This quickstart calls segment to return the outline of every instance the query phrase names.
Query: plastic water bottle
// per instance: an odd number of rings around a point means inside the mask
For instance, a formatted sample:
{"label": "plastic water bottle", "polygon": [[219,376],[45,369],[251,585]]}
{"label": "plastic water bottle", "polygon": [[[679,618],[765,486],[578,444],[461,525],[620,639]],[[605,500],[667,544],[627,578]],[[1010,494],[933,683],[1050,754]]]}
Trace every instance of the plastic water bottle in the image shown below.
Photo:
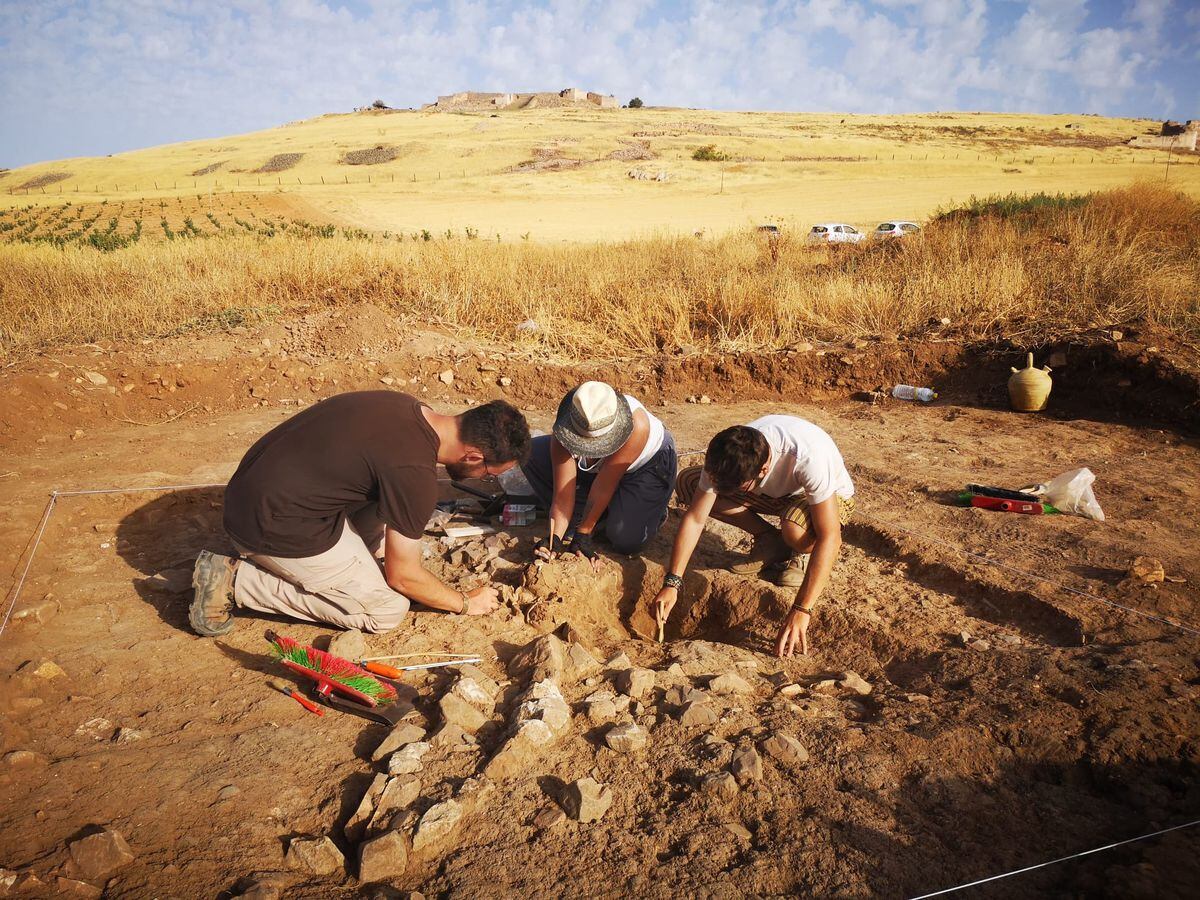
{"label": "plastic water bottle", "polygon": [[892,391],[892,396],[898,399],[905,400],[916,400],[924,403],[928,403],[937,398],[938,394],[933,389],[925,387],[916,387],[909,385],[901,384],[895,386]]}

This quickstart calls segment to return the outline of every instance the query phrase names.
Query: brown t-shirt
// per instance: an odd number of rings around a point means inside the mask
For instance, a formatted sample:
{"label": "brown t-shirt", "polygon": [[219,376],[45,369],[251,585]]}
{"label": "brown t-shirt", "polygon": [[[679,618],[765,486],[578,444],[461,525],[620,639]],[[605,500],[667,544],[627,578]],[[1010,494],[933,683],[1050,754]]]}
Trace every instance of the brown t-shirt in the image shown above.
{"label": "brown t-shirt", "polygon": [[224,491],[224,527],[233,540],[248,551],[289,558],[311,557],[333,548],[348,516],[373,503],[381,520],[407,538],[419,539],[437,503],[438,491],[436,470],[439,439],[421,412],[424,405],[410,395],[392,391],[348,392],[317,403],[268,432],[248,452]]}

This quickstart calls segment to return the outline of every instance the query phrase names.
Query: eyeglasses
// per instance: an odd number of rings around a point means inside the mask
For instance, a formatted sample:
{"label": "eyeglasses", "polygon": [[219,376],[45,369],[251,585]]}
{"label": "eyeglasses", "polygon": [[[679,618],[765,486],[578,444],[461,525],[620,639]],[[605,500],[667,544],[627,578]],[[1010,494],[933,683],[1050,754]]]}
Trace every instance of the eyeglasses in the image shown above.
{"label": "eyeglasses", "polygon": [[499,479],[497,475],[489,471],[486,461],[483,464],[485,474],[478,479],[482,482],[489,484],[499,484]]}

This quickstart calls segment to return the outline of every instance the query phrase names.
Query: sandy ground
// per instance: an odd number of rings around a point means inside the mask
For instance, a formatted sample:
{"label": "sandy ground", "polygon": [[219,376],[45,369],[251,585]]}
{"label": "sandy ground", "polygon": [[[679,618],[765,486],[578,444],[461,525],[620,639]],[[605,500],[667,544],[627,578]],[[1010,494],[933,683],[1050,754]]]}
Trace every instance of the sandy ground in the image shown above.
{"label": "sandy ground", "polygon": [[[412,852],[404,873],[371,890],[357,882],[356,845],[342,831],[380,764],[369,760],[385,729],[342,714],[315,718],[269,686],[283,671],[268,658],[265,627],[319,644],[331,630],[244,615],[226,640],[199,640],[186,627],[187,582],[197,550],[222,547],[219,489],[61,499],[0,647],[0,865],[27,880],[27,894],[50,893],[71,841],[96,825],[120,831],[135,857],[107,880],[107,897],[231,896],[264,871],[287,897],[428,896],[914,895],[1192,820],[1198,811],[1197,636],[1062,590],[1063,585],[1157,615],[1200,625],[1200,525],[1190,511],[1200,499],[1200,446],[1177,429],[1074,415],[1018,416],[950,379],[936,405],[854,403],[844,387],[761,383],[777,400],[727,402],[728,378],[711,378],[712,405],[654,400],[681,448],[700,448],[718,428],[776,410],[811,418],[835,436],[856,478],[860,510],[811,633],[812,655],[779,662],[767,650],[789,596],[768,584],[720,572],[744,543],[729,528],[710,528],[662,646],[648,638],[645,598],[657,587],[676,517],[640,561],[610,559],[592,581],[570,561],[554,564],[572,588],[532,627],[517,609],[470,621],[419,610],[396,632],[368,639],[378,653],[447,649],[481,653],[485,672],[504,684],[499,707],[469,753],[429,752],[412,812],[458,797],[467,813],[447,837]],[[168,421],[163,400],[121,411],[126,421],[58,372],[88,360],[88,350],[6,374],[1,541],[11,585],[51,489],[223,482],[251,441],[295,409],[249,395]],[[637,719],[650,741],[632,754],[613,752],[580,703],[614,674],[600,670],[560,684],[575,712],[568,733],[510,779],[469,781],[499,744],[522,680],[505,669],[515,650],[565,620],[600,661],[620,652],[656,673]],[[986,896],[1184,897],[1196,882],[1200,832],[1182,831],[975,891]],[[954,507],[948,498],[969,481],[1017,486],[1088,464],[1108,520],[1009,516]],[[705,787],[734,755],[780,732],[799,739],[809,759],[788,764],[763,753],[762,772],[726,797]],[[599,823],[548,822],[564,784],[589,775],[610,787],[614,802]],[[314,875],[284,862],[290,839],[329,834],[348,860],[332,874]],[[433,729],[448,676],[415,677],[415,724]],[[719,713],[710,725],[681,724],[668,690],[696,688]],[[329,377],[317,395],[364,383],[356,362],[317,360]],[[546,427],[556,383],[573,377],[546,364],[530,422]],[[1148,587],[1123,581],[1137,555],[1157,556],[1170,580]],[[533,532],[514,528],[520,542],[497,577],[516,586]],[[427,377],[437,361],[395,358],[385,378]],[[708,689],[711,677],[731,671],[748,681],[748,693],[722,696]],[[866,696],[821,683],[850,670],[871,684]],[[436,558],[430,565],[465,584],[481,578]],[[131,374],[151,371],[155,362],[123,350]],[[1032,574],[1030,579],[961,555],[962,549]],[[265,358],[226,361],[271,375]],[[456,410],[464,398],[434,394],[435,405]]]}

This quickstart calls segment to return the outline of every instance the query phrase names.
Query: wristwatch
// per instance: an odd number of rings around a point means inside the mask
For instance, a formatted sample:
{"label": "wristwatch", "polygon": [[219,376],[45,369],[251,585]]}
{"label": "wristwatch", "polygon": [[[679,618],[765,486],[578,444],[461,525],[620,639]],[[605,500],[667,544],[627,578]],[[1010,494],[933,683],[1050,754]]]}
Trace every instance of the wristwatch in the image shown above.
{"label": "wristwatch", "polygon": [[683,580],[681,576],[669,573],[664,576],[663,583],[663,588],[673,588],[678,590],[683,585]]}

